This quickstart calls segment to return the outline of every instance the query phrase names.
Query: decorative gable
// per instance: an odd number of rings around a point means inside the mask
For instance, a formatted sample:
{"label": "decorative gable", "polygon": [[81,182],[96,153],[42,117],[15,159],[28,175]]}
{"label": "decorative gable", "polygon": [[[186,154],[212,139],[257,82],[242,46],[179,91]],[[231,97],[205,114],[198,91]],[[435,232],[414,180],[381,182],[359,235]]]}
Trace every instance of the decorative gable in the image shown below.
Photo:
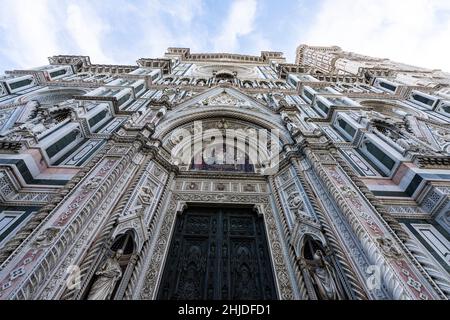
{"label": "decorative gable", "polygon": [[233,88],[219,86],[206,91],[195,96],[185,101],[173,109],[178,111],[182,111],[193,108],[212,107],[224,107],[241,108],[273,115],[273,111],[265,104],[264,104],[252,97],[245,94],[240,91]]}
{"label": "decorative gable", "polygon": [[248,101],[239,98],[230,94],[225,90],[220,93],[216,95],[212,96],[209,97],[201,101],[200,104],[205,105],[223,105],[240,107],[241,106],[250,106],[252,105]]}

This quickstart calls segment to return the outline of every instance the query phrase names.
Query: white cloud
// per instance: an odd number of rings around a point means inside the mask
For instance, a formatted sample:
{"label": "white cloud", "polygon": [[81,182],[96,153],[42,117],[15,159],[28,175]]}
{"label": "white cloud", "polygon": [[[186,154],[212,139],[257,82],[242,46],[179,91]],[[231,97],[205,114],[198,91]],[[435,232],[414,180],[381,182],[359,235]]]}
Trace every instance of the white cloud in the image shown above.
{"label": "white cloud", "polygon": [[0,52],[11,60],[20,68],[29,68],[47,64],[47,57],[60,51],[60,47],[54,30],[58,29],[54,17],[51,12],[51,6],[49,2],[45,0],[38,1],[32,0],[11,0],[2,2],[2,10],[0,10],[0,25],[2,36],[0,48]]}
{"label": "white cloud", "polygon": [[214,50],[218,52],[232,52],[237,50],[238,46],[238,38],[250,34],[254,29],[254,25],[256,14],[257,4],[256,0],[235,0],[231,6],[230,10],[219,35],[214,40]]}
{"label": "white cloud", "polygon": [[98,16],[94,10],[84,3],[83,6],[76,4],[70,4],[67,8],[67,19],[66,26],[70,35],[74,40],[76,45],[78,46],[79,54],[89,55],[91,59],[94,63],[113,63],[112,59],[104,52],[101,45],[103,34],[109,30],[109,26]]}
{"label": "white cloud", "polygon": [[[88,54],[94,63],[133,63],[138,57],[161,57],[169,46],[190,47],[193,52],[229,52],[257,54],[261,50],[284,48],[291,62],[297,45],[303,43],[322,45],[338,45],[346,50],[379,57],[383,57],[420,66],[450,70],[448,55],[450,51],[450,0],[357,0],[322,0],[316,9],[312,9],[309,0],[298,6],[300,11],[292,10],[292,4],[285,4],[286,10],[275,10],[281,5],[274,2],[260,3],[255,0],[234,0],[227,5],[223,19],[218,20],[211,10],[217,9],[201,0],[173,0],[169,6],[165,0],[107,1],[92,2],[85,0],[0,0],[3,4],[0,13],[0,69],[31,68],[48,63],[46,57],[57,54]],[[267,22],[261,20],[265,11]],[[275,26],[279,27],[276,32],[271,32]],[[116,5],[120,5],[120,10],[114,10]]]}
{"label": "white cloud", "polygon": [[191,22],[195,17],[203,12],[203,4],[202,0],[183,0],[178,2],[174,5],[167,5],[167,3],[161,3],[161,0],[157,0],[158,6],[159,9],[168,13],[174,18],[186,23]]}
{"label": "white cloud", "polygon": [[133,47],[126,55],[131,59],[136,59],[140,57],[161,57],[169,46],[188,47],[199,49],[203,49],[207,41],[207,28],[199,29],[196,23],[198,17],[203,14],[204,10],[202,0],[173,1],[169,7],[166,2],[160,0],[149,0],[142,3],[135,3],[129,7],[129,13],[135,22],[135,28],[134,32],[139,35]]}
{"label": "white cloud", "polygon": [[101,41],[107,26],[100,18],[89,2],[71,4],[67,1],[55,0],[3,0],[0,16],[0,54],[8,58],[15,66],[3,66],[8,69],[15,68],[31,68],[47,64],[47,57],[59,54],[83,54],[90,55],[95,62],[102,63],[112,63],[111,58],[102,50]]}
{"label": "white cloud", "polygon": [[299,41],[313,45],[339,45],[345,50],[379,57],[388,58],[397,61],[430,68],[441,68],[445,70],[450,70],[450,60],[447,55],[450,50],[450,1],[446,0],[380,0],[376,1],[368,0],[353,1],[349,0],[323,0],[316,15],[315,20],[307,30],[305,37]]}

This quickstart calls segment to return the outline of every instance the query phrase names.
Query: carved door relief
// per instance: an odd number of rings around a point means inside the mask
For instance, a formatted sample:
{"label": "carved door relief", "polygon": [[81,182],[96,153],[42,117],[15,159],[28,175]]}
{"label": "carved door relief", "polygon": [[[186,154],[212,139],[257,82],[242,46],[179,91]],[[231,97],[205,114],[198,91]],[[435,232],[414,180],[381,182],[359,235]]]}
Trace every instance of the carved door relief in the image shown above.
{"label": "carved door relief", "polygon": [[177,219],[158,294],[158,299],[181,299],[194,300],[213,299],[218,300],[225,299],[229,300],[252,299],[277,299],[276,291],[264,227],[263,217],[256,214],[249,208],[233,208],[193,207],[188,209]]}

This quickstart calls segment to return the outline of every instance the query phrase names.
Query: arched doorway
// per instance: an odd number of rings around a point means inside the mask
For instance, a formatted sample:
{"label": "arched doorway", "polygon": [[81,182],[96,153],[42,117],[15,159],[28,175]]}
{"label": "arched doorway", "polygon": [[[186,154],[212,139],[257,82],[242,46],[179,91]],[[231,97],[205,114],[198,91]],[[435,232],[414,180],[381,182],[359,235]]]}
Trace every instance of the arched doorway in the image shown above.
{"label": "arched doorway", "polygon": [[277,298],[263,218],[254,212],[251,207],[212,206],[189,206],[176,221],[168,254],[158,294],[158,299],[193,300],[213,299],[218,300],[271,300]]}

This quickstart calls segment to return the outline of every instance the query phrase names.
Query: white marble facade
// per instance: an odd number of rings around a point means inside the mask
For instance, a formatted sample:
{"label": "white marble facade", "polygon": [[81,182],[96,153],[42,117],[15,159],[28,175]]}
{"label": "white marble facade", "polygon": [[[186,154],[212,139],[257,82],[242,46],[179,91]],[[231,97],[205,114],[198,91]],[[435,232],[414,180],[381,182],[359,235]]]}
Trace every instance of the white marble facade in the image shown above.
{"label": "white marble facade", "polygon": [[[450,117],[450,74],[345,52],[338,47],[314,47],[303,45],[298,48],[296,63],[288,63],[280,52],[262,52],[260,56],[214,53],[196,54],[185,48],[170,48],[161,59],[140,58],[135,65],[100,65],[83,56],[52,56],[44,68],[8,72],[0,80],[0,299],[156,299],[176,220],[187,208],[198,205],[248,207],[263,217],[277,297],[284,300],[323,299],[448,299],[450,295]],[[221,141],[231,132],[235,133],[232,139]],[[231,141],[233,150],[221,147]]]}

